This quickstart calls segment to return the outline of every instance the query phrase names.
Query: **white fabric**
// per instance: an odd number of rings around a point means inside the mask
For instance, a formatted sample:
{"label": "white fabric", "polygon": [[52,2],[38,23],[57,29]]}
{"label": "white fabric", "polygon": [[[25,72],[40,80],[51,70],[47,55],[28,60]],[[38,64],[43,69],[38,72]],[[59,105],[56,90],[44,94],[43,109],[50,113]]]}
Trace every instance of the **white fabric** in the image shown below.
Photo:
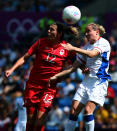
{"label": "white fabric", "polygon": [[92,121],[86,122],[85,121],[85,125],[86,131],[94,131],[94,126],[95,124],[93,119]]}
{"label": "white fabric", "polygon": [[75,90],[75,86],[71,83],[70,83],[64,87],[63,88],[64,95],[68,95],[70,92]]}
{"label": "white fabric", "polygon": [[18,122],[15,128],[15,131],[26,131],[26,121],[18,121]]}
{"label": "white fabric", "polygon": [[77,60],[81,63],[85,65],[89,68],[90,72],[88,75],[91,77],[99,77],[95,74],[98,73],[99,69],[100,68],[101,68],[103,62],[106,62],[101,58],[104,57],[104,53],[108,53],[106,54],[107,56],[105,57],[107,61],[106,61],[108,65],[107,67],[104,67],[104,69],[106,72],[107,74],[109,66],[109,62],[110,50],[111,50],[109,42],[105,39],[101,37],[100,39],[95,42],[97,43],[91,44],[89,43],[85,45],[83,49],[87,50],[91,50],[95,49],[99,51],[100,53],[101,54],[97,56],[92,58],[77,54]]}
{"label": "white fabric", "polygon": [[87,105],[85,104],[89,101],[93,101],[102,106],[103,106],[105,99],[105,97],[107,94],[108,81],[102,82],[101,83],[101,79],[88,77],[85,77],[85,78],[81,84],[79,86],[77,90],[73,99],[73,100],[77,100],[81,102],[82,104]]}

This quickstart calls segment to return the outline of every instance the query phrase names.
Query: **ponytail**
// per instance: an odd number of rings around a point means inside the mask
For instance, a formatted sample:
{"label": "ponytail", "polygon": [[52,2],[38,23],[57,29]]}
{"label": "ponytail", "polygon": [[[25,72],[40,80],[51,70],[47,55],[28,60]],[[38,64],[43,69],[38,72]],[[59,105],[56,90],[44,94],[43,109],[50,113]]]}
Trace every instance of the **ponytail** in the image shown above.
{"label": "ponytail", "polygon": [[79,37],[79,33],[78,28],[72,26],[68,27],[70,28],[72,34],[77,38]]}
{"label": "ponytail", "polygon": [[99,30],[99,34],[102,35],[106,33],[105,30],[105,28],[101,25],[95,23],[91,23],[87,25],[89,26],[93,26],[91,27],[95,30]]}
{"label": "ponytail", "polygon": [[105,34],[106,32],[105,33],[105,28],[101,25],[97,24],[101,35]]}

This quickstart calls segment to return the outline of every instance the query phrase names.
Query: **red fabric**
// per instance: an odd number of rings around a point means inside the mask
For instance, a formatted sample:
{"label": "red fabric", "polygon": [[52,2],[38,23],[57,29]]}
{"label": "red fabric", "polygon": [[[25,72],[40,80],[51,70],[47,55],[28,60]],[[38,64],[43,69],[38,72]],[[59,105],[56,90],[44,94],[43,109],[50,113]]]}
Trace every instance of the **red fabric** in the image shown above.
{"label": "red fabric", "polygon": [[40,126],[36,126],[34,127],[34,131],[45,131],[45,126],[43,124],[40,128]]}
{"label": "red fabric", "polygon": [[113,88],[109,86],[107,90],[107,98],[114,98],[115,97],[115,93]]}
{"label": "red fabric", "polygon": [[[46,109],[50,110],[52,105],[53,100],[56,96],[57,90],[56,92],[56,88],[46,88],[42,86],[44,85],[37,86],[37,87],[34,85],[32,85],[28,83],[27,82],[24,96],[24,106],[29,107],[31,107],[29,112],[26,113],[30,114],[28,113],[30,112],[31,113],[33,114],[34,113],[34,109],[36,108],[36,110],[40,110],[41,111],[46,112]],[[37,108],[37,106],[35,107],[35,104],[39,106]]]}
{"label": "red fabric", "polygon": [[17,121],[18,123],[18,118],[16,118],[13,122],[16,126]]}
{"label": "red fabric", "polygon": [[63,41],[60,43],[57,43],[53,44],[46,38],[41,38],[41,39],[37,41],[32,45],[28,51],[29,55],[31,55],[35,54],[36,56],[32,70],[31,70],[29,79],[27,83],[26,82],[26,87],[24,97],[24,106],[26,106],[28,110],[28,112],[33,114],[34,112],[34,110],[41,111],[45,112],[51,109],[53,99],[55,98],[57,94],[56,88],[55,84],[56,86],[57,81],[51,84],[51,87],[48,87],[48,79],[58,73],[62,70],[65,62],[66,61],[72,57],[70,56],[74,57],[76,55],[71,55],[69,51],[65,50],[63,46],[61,46],[61,43],[63,44],[67,44],[65,43],[67,42]]}
{"label": "red fabric", "polygon": [[[49,40],[47,38],[43,38],[37,41],[32,45],[28,51],[29,55],[36,54],[36,59],[35,57],[34,65],[31,71],[30,76],[28,81],[32,83],[40,84],[38,83],[42,82],[46,82],[47,83],[49,78],[53,76],[61,71],[64,65],[64,62],[71,57],[70,52],[64,49],[64,47],[62,47],[60,43],[51,44]],[[64,41],[60,42],[63,44],[66,44],[66,42]],[[73,55],[72,57],[74,57]]]}
{"label": "red fabric", "polygon": [[37,113],[37,110],[36,106],[27,106],[26,108],[27,114],[33,114]]}
{"label": "red fabric", "polygon": [[111,50],[110,57],[112,58],[116,56],[116,52]]}
{"label": "red fabric", "polygon": [[45,131],[45,126],[44,125],[42,126],[40,131]]}
{"label": "red fabric", "polygon": [[26,126],[26,131],[33,131],[34,125],[29,123],[27,123]]}

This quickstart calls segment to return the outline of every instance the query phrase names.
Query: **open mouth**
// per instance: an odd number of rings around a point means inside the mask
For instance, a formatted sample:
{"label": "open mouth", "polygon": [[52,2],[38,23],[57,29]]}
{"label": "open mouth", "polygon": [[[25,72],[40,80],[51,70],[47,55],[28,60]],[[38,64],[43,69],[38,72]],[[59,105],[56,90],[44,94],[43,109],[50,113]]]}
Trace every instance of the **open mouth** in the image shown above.
{"label": "open mouth", "polygon": [[53,39],[53,36],[50,34],[48,34],[48,38],[51,39]]}

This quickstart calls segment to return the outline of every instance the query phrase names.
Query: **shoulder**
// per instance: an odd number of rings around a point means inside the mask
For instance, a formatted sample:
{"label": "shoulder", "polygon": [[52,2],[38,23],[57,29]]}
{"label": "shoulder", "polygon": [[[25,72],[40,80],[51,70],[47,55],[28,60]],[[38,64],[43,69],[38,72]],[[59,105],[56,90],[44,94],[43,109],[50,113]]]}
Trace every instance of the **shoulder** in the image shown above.
{"label": "shoulder", "polygon": [[36,43],[36,45],[40,46],[41,45],[45,45],[48,41],[46,37],[38,39],[35,43]]}
{"label": "shoulder", "polygon": [[106,52],[111,50],[110,44],[109,41],[104,38],[101,37],[99,40],[99,42],[97,42],[97,47],[101,48],[105,53],[106,50]]}
{"label": "shoulder", "polygon": [[102,37],[101,37],[99,41],[99,43],[104,43],[102,44],[110,45],[109,41],[106,39]]}
{"label": "shoulder", "polygon": [[110,48],[110,44],[109,41],[102,37],[94,44],[94,46],[99,47],[106,48]]}
{"label": "shoulder", "polygon": [[64,40],[60,43],[65,44],[66,44],[68,43]]}
{"label": "shoulder", "polygon": [[41,42],[45,42],[48,41],[47,37],[43,37],[45,38],[41,38],[37,41]]}

